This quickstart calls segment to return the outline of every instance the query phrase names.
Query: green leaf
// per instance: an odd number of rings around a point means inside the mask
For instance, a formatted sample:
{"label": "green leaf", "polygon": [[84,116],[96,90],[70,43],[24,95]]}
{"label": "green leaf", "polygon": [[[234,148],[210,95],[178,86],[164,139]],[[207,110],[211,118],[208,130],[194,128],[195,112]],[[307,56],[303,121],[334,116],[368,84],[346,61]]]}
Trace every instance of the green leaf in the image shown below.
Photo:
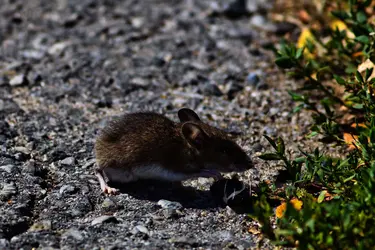
{"label": "green leaf", "polygon": [[362,35],[357,37],[356,36],[355,40],[361,43],[365,44],[369,44],[370,42],[370,40],[368,36]]}
{"label": "green leaf", "polygon": [[281,160],[281,158],[278,154],[274,153],[266,153],[264,154],[263,154],[259,156],[258,157],[264,160]]}
{"label": "green leaf", "polygon": [[362,75],[361,76],[360,72],[356,71],[356,75],[355,76],[357,81],[361,83],[365,83],[364,82]]}
{"label": "green leaf", "polygon": [[368,68],[366,69],[365,78],[367,82],[369,78],[372,74],[373,70],[373,69],[374,68]]}
{"label": "green leaf", "polygon": [[328,192],[325,190],[323,190],[318,197],[317,202],[320,203],[324,200],[325,196],[325,194]]}
{"label": "green leaf", "polygon": [[356,18],[359,23],[366,23],[367,19],[367,18],[366,14],[362,11],[358,11],[356,15]]}
{"label": "green leaf", "polygon": [[330,13],[336,17],[342,20],[349,18],[349,16],[346,12],[342,11],[333,11]]}
{"label": "green leaf", "polygon": [[347,84],[346,83],[346,81],[344,79],[337,75],[333,75],[333,76],[338,84],[343,85]]}
{"label": "green leaf", "polygon": [[301,47],[303,48],[300,48],[297,50],[295,58],[298,59],[300,59],[302,57],[304,49],[305,49],[305,47]]}
{"label": "green leaf", "polygon": [[276,65],[280,67],[281,68],[288,69],[293,67],[294,66],[294,62],[289,57],[285,56],[282,56],[278,58],[275,61]]}
{"label": "green leaf", "polygon": [[265,134],[263,135],[272,146],[276,151],[277,149],[277,147],[275,141]]}
{"label": "green leaf", "polygon": [[284,154],[285,152],[285,145],[283,139],[280,137],[279,136],[277,143],[277,150],[279,154]]}
{"label": "green leaf", "polygon": [[308,135],[307,134],[307,138],[309,138],[309,139],[319,134],[317,133],[319,132],[314,131],[312,132]]}
{"label": "green leaf", "polygon": [[304,96],[291,91],[288,91],[289,95],[291,96],[293,101],[304,101],[305,97],[304,99]]}
{"label": "green leaf", "polygon": [[306,158],[307,157],[299,157],[295,159],[294,162],[299,163],[301,163],[305,162]]}
{"label": "green leaf", "polygon": [[353,175],[345,179],[344,180],[343,182],[345,183],[353,179],[356,175],[357,174],[353,174]]}
{"label": "green leaf", "polygon": [[360,104],[356,103],[358,104],[354,104],[352,107],[356,109],[363,109],[364,105],[362,104]]}

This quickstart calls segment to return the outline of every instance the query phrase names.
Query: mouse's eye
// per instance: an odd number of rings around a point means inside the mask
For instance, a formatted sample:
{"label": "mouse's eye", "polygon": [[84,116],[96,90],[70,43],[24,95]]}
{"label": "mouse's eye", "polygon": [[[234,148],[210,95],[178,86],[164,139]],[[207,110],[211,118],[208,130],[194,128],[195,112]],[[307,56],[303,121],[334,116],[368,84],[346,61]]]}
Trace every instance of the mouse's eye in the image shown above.
{"label": "mouse's eye", "polygon": [[227,149],[224,147],[220,147],[218,151],[223,154],[227,154]]}

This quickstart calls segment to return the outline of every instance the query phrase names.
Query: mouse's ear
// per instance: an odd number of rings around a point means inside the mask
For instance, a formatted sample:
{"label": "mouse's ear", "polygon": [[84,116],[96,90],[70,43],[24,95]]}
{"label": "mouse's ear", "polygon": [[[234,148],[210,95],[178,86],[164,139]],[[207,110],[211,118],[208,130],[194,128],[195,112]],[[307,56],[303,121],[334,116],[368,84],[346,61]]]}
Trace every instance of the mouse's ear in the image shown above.
{"label": "mouse's ear", "polygon": [[183,108],[178,111],[178,116],[180,120],[180,122],[195,121],[200,121],[200,119],[198,115],[192,110],[187,108]]}
{"label": "mouse's ear", "polygon": [[198,149],[200,149],[208,138],[208,135],[203,131],[199,125],[189,122],[187,122],[183,124],[181,129],[183,135],[190,145],[195,147]]}

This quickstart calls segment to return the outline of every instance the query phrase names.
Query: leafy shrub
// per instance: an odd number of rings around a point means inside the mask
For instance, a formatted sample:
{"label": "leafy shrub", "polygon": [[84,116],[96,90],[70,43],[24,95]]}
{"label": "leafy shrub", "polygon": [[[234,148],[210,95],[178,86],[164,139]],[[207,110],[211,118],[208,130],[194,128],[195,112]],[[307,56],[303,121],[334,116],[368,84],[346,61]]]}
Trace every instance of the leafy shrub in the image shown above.
{"label": "leafy shrub", "polygon": [[[286,182],[281,190],[267,184],[262,183],[262,194],[255,207],[254,217],[263,225],[262,230],[271,240],[280,245],[296,246],[300,249],[372,249],[375,244],[375,86],[375,76],[373,68],[375,41],[375,28],[369,15],[369,7],[373,1],[362,1],[350,0],[346,5],[346,10],[335,10],[330,13],[345,25],[345,29],[329,29],[328,39],[319,37],[319,31],[312,31],[313,39],[307,40],[303,47],[283,42],[277,54],[276,64],[287,71],[289,75],[303,81],[302,88],[288,93],[297,104],[293,112],[298,112],[303,109],[311,111],[314,121],[308,138],[319,136],[324,143],[334,142],[344,147],[351,146],[341,158],[334,158],[323,153],[317,148],[312,152],[300,151],[300,157],[292,159],[286,155],[285,144],[282,138],[273,139],[264,135],[275,151],[259,156],[265,160],[281,160],[286,169],[281,173]],[[297,209],[289,202],[285,203],[285,210],[276,220],[277,227],[273,230],[270,219],[273,215],[272,208],[268,199],[269,195],[276,195],[287,201],[297,198],[303,203],[303,208]],[[337,93],[336,88],[344,90],[342,95]],[[370,14],[375,13],[373,7]]]}

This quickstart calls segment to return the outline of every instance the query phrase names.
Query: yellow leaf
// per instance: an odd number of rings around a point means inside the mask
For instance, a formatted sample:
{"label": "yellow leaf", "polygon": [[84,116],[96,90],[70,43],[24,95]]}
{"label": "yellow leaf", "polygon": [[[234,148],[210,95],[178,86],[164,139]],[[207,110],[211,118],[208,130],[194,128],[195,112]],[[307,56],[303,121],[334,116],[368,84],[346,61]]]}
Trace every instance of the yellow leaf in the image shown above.
{"label": "yellow leaf", "polygon": [[286,209],[286,204],[284,201],[282,204],[277,207],[275,213],[276,213],[276,217],[278,218],[282,218]]}
{"label": "yellow leaf", "polygon": [[296,198],[293,198],[290,202],[296,210],[299,210],[297,211],[301,210],[303,204],[304,203]]}
{"label": "yellow leaf", "polygon": [[[343,138],[345,142],[345,143],[349,145],[349,149],[352,150],[356,148],[356,147],[352,144],[357,142],[358,136],[357,135],[353,135],[349,133],[343,133]],[[360,123],[359,122],[358,127],[361,127],[366,128],[366,125],[362,123]],[[354,123],[350,126],[356,129],[357,125],[358,124]]]}
{"label": "yellow leaf", "polygon": [[351,150],[355,149],[355,145],[354,147],[353,142],[355,142],[357,140],[358,136],[347,133],[343,133],[343,138],[346,144],[348,144],[349,149]]}
{"label": "yellow leaf", "polygon": [[349,30],[348,29],[347,25],[343,22],[340,20],[335,20],[331,22],[331,25],[330,25],[333,30],[336,30],[336,28],[340,31],[341,31],[345,30],[347,34],[347,37],[353,39],[355,38],[355,35]]}
{"label": "yellow leaf", "polygon": [[[313,35],[309,29],[307,28],[303,28],[297,42],[297,47],[300,48],[305,47],[308,41],[312,41],[311,42],[315,41],[315,39]],[[315,56],[311,53],[306,49],[305,48],[304,53],[307,58],[312,58]]]}
{"label": "yellow leaf", "polygon": [[[283,202],[282,204],[277,207],[275,213],[277,218],[282,218],[286,209],[286,202]],[[303,206],[303,202],[297,199],[298,198],[294,198],[289,201],[297,211],[301,210],[302,206]]]}

